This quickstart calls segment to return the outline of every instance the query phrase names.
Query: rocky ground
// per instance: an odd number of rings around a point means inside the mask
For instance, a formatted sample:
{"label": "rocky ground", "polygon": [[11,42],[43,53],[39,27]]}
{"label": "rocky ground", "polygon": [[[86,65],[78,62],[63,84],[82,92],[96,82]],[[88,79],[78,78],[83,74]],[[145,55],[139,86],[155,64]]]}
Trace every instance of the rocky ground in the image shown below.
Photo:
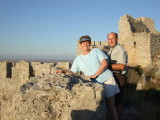
{"label": "rocky ground", "polygon": [[71,75],[57,74],[55,75],[47,75],[40,77],[35,77],[31,79],[27,82],[19,87],[19,91],[9,96],[5,96],[1,97],[1,119],[4,120],[40,120],[95,120],[104,120],[106,119],[105,112],[105,107],[104,102],[102,98],[102,89],[103,91],[102,85],[90,82],[86,79],[83,78],[79,76]]}
{"label": "rocky ground", "polygon": [[[87,77],[76,75],[55,74],[53,75],[44,75],[40,77],[34,77],[29,79],[29,81],[24,82],[15,82],[18,80],[8,79],[2,80],[0,91],[0,116],[1,120],[106,120],[106,115],[105,110],[106,112],[105,104],[102,93],[103,93],[103,86],[97,83],[93,83],[89,81]],[[131,105],[128,105],[123,108],[122,116],[123,120],[139,120],[140,116],[140,112]],[[134,84],[138,83],[144,79],[135,69],[130,69],[128,72],[128,82]],[[125,97],[127,98],[133,95],[130,95]]]}

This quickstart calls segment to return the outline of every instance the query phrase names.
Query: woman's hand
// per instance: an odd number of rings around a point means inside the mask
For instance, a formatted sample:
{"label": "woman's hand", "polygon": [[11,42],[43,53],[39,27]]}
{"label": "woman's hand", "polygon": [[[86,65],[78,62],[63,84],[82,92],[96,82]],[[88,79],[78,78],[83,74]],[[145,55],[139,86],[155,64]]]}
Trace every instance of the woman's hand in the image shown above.
{"label": "woman's hand", "polygon": [[75,74],[75,73],[69,70],[57,69],[56,71],[56,75],[58,73],[62,73],[71,74]]}
{"label": "woman's hand", "polygon": [[94,74],[94,75],[89,76],[89,78],[97,78],[97,75]]}
{"label": "woman's hand", "polygon": [[61,69],[57,69],[56,71],[56,75],[58,73],[64,73],[65,71]]}

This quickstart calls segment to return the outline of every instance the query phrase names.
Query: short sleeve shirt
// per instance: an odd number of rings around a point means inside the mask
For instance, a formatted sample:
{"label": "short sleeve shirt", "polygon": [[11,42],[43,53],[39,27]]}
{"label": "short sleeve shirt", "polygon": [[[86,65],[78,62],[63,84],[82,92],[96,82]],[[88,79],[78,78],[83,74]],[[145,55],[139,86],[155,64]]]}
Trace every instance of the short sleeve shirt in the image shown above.
{"label": "short sleeve shirt", "polygon": [[[121,46],[117,44],[113,49],[112,47],[108,53],[110,57],[111,60],[116,60],[117,62],[117,64],[122,64],[126,65],[127,63],[127,59],[126,54],[123,48],[122,46],[121,48]],[[126,73],[126,70],[124,70],[123,69],[122,74]]]}
{"label": "short sleeve shirt", "polygon": [[[86,76],[94,75],[97,72],[101,65],[101,61],[105,59],[109,59],[108,58],[99,48],[95,48],[91,50],[89,54],[85,55],[82,54],[76,57],[76,59],[75,59],[71,68],[71,71],[75,73],[82,71]],[[97,81],[101,83],[102,83],[107,80],[113,76],[112,72],[108,69],[106,67],[106,70],[96,78]]]}

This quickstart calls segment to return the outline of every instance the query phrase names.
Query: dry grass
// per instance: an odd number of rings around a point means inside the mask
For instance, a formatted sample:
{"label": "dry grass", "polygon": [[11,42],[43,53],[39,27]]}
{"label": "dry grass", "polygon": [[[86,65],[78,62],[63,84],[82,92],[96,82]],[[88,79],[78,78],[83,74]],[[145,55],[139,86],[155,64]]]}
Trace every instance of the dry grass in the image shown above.
{"label": "dry grass", "polygon": [[140,114],[139,115],[140,120],[159,120],[160,116],[160,88],[160,84],[156,84],[151,82],[144,86],[144,90],[140,90],[136,91],[136,84],[128,84],[126,88],[125,89],[124,103],[123,104],[125,107],[132,106],[138,110]]}

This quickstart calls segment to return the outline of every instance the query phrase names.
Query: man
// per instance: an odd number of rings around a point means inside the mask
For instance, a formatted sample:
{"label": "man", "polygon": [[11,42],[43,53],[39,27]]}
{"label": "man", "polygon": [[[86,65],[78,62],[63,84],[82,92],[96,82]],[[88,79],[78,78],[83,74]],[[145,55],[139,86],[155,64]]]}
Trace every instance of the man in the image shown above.
{"label": "man", "polygon": [[119,120],[121,119],[121,115],[122,109],[121,102],[123,94],[124,85],[126,84],[126,74],[125,76],[126,70],[127,58],[124,50],[118,43],[118,34],[113,32],[112,32],[107,35],[108,39],[109,46],[111,47],[110,52],[109,50],[108,54],[110,57],[110,64],[109,68],[113,73],[116,81],[120,89],[120,93],[116,94],[115,97],[115,103],[119,119]]}

